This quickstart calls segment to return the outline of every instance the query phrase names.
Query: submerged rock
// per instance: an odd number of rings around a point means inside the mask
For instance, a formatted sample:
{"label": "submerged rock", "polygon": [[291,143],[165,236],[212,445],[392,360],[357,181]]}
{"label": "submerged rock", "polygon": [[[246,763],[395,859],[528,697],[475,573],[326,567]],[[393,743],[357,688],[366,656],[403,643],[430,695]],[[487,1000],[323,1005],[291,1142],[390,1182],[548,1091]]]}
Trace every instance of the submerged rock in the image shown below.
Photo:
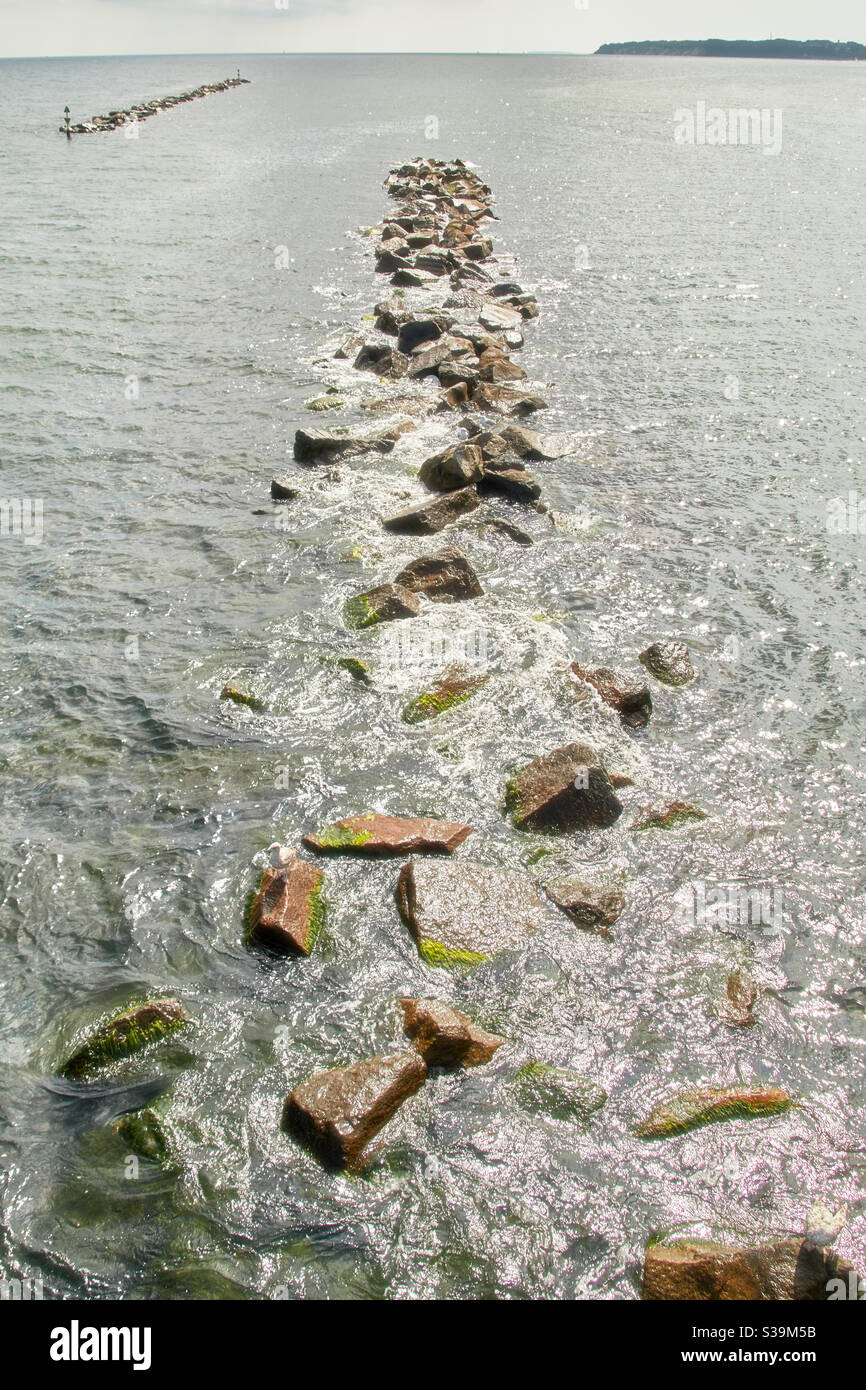
{"label": "submerged rock", "polygon": [[653,677],[661,682],[674,686],[684,685],[694,680],[695,674],[690,658],[688,647],[682,642],[673,641],[653,644],[640,653],[639,659]]}
{"label": "submerged rock", "polygon": [[451,966],[473,964],[502,951],[526,944],[527,937],[542,927],[547,921],[545,903],[532,880],[520,873],[462,860],[446,862],[412,860],[401,869],[396,889],[396,899],[402,918],[417,942],[421,956],[431,965]]}
{"label": "submerged rock", "polygon": [[519,1101],[522,1107],[532,1113],[563,1121],[583,1121],[606,1104],[607,1094],[603,1088],[589,1079],[571,1071],[561,1069],[533,1060],[520,1069],[515,1079]]}
{"label": "submerged rock", "polygon": [[690,1240],[667,1245],[656,1244],[649,1247],[645,1258],[642,1296],[644,1300],[735,1301],[826,1301],[835,1296],[831,1281],[842,1280],[846,1297],[853,1267],[833,1252],[812,1247],[805,1240],[786,1240],[755,1247],[731,1247],[704,1241]]}
{"label": "submerged rock", "polygon": [[428,818],[406,818],[372,813],[342,819],[302,838],[304,845],[320,853],[340,853],[347,852],[374,857],[386,857],[424,851],[432,853],[452,854],[473,831],[472,827],[460,823],[446,822]]}
{"label": "submerged rock", "polygon": [[357,437],[349,435],[332,435],[322,431],[298,429],[295,434],[293,454],[296,461],[306,463],[331,462],[335,459],[365,454],[370,452],[387,453],[393,450],[395,441],[393,437],[377,436],[369,438]]}
{"label": "submerged rock", "polygon": [[498,518],[489,518],[484,524],[484,529],[506,536],[521,546],[529,546],[534,544],[533,537],[511,522]]}
{"label": "submerged rock", "polygon": [[471,675],[458,666],[451,666],[443,673],[431,688],[404,707],[402,717],[405,722],[415,724],[433,718],[455,706],[464,703],[490,680],[489,673]]}
{"label": "submerged rock", "polygon": [[584,668],[574,661],[570,669],[581,680],[596,690],[603,702],[618,712],[624,725],[633,728],[639,727],[649,722],[653,707],[649,688],[646,683],[625,673],[604,667]]}
{"label": "submerged rock", "polygon": [[338,667],[347,671],[357,681],[366,684],[372,684],[372,672],[368,663],[356,657],[342,657],[337,659],[336,663]]}
{"label": "submerged rock", "polygon": [[471,565],[465,556],[454,547],[447,547],[431,555],[422,556],[408,564],[395,578],[394,584],[415,594],[422,594],[431,601],[451,603],[483,596],[483,590]]}
{"label": "submerged rock", "polygon": [[597,753],[586,744],[571,744],[539,757],[508,781],[506,803],[517,828],[542,831],[574,831],[593,826],[610,827],[622,813],[622,807]]}
{"label": "submerged rock", "polygon": [[749,1027],[755,1024],[754,1008],[759,998],[759,988],[755,981],[741,971],[736,969],[727,976],[724,998],[715,1005],[715,1011],[720,1020],[728,1026],[739,1027]]}
{"label": "submerged rock", "polygon": [[323,887],[324,877],[319,869],[294,855],[284,867],[266,869],[250,906],[248,916],[248,935],[251,942],[282,954],[311,954],[324,919]]}
{"label": "submerged rock", "polygon": [[701,821],[707,818],[706,812],[684,801],[674,801],[660,807],[646,807],[640,811],[630,827],[632,831],[642,831],[650,829],[669,829],[690,821]]}
{"label": "submerged rock", "polygon": [[418,599],[412,591],[397,584],[384,584],[346,601],[344,615],[347,626],[356,629],[363,629],[382,622],[398,620],[417,615],[421,609]]}
{"label": "submerged rock", "polygon": [[142,1002],[116,1015],[103,1025],[75,1050],[63,1067],[62,1074],[71,1079],[79,1079],[98,1069],[130,1056],[182,1029],[191,1022],[177,998],[167,997]]}
{"label": "submerged rock", "polygon": [[428,1066],[448,1068],[472,1067],[484,1064],[490,1060],[498,1048],[506,1042],[505,1038],[485,1032],[463,1013],[436,1000],[403,998],[398,1001],[404,1016],[403,1029]]}
{"label": "submerged rock", "polygon": [[407,1099],[418,1091],[427,1079],[427,1065],[417,1052],[408,1050],[395,1054],[372,1057],[343,1068],[317,1072],[290,1093],[283,1107],[282,1127],[315,1155],[325,1167],[332,1170],[355,1169],[362,1165],[365,1148]]}
{"label": "submerged rock", "polygon": [[781,1088],[770,1085],[750,1085],[752,1086],[707,1087],[685,1092],[656,1107],[635,1131],[639,1138],[650,1139],[670,1137],[719,1121],[779,1114],[789,1109],[793,1102],[790,1096]]}
{"label": "submerged rock", "polygon": [[481,501],[474,486],[451,491],[396,515],[383,521],[384,529],[397,534],[435,534],[479,506]]}
{"label": "submerged rock", "polygon": [[593,885],[576,878],[570,878],[545,885],[545,890],[553,902],[573,921],[580,927],[607,939],[611,937],[610,929],[620,916],[625,906],[624,894],[615,889]]}
{"label": "submerged rock", "polygon": [[265,702],[253,694],[241,690],[230,682],[223,687],[219,698],[256,711],[263,711],[266,707]]}

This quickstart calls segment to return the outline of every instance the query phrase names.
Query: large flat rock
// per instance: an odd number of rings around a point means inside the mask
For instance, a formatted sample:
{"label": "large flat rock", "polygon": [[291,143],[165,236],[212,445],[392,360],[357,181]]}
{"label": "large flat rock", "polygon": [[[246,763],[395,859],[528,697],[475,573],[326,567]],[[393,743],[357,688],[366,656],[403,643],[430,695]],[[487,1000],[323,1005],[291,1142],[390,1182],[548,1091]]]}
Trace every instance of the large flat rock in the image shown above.
{"label": "large flat rock", "polygon": [[437,1000],[403,998],[398,1001],[403,1013],[404,1030],[428,1065],[449,1068],[479,1066],[490,1060],[497,1049],[505,1043],[506,1039],[486,1032],[463,1013]]}
{"label": "large flat rock", "polygon": [[546,902],[532,880],[520,872],[464,861],[443,862],[410,860],[400,872],[395,895],[401,915],[426,959],[432,964],[464,964],[495,955],[504,950],[525,945],[529,936],[543,926],[547,919]]}
{"label": "large flat rock", "polygon": [[303,836],[304,845],[320,853],[350,853],[373,857],[387,857],[422,851],[451,855],[473,831],[471,826],[427,818],[405,818],[375,813],[368,813],[338,821],[313,834]]}

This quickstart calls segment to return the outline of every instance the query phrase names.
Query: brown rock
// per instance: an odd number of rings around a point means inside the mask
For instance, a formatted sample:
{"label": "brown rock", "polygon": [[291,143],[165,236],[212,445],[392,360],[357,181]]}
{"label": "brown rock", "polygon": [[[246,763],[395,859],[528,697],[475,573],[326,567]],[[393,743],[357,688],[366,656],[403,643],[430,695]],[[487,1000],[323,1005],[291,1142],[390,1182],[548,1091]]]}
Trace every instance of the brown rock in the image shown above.
{"label": "brown rock", "polygon": [[382,521],[386,530],[399,534],[432,534],[437,533],[480,505],[477,491],[473,486],[453,491]]}
{"label": "brown rock", "polygon": [[312,1152],[325,1167],[332,1170],[356,1169],[361,1165],[365,1148],[405,1101],[420,1089],[427,1078],[427,1065],[416,1051],[372,1057],[343,1068],[317,1072],[294,1089],[286,1099],[282,1116],[282,1127]]}
{"label": "brown rock", "polygon": [[413,724],[423,722],[440,714],[455,706],[463,703],[487,684],[490,678],[487,672],[471,675],[457,664],[446,669],[434,685],[404,707],[402,716],[405,722]]}
{"label": "brown rock", "polygon": [[517,364],[512,362],[506,357],[502,355],[494,355],[486,364],[482,362],[479,374],[481,380],[490,383],[524,380],[527,378],[527,372]]}
{"label": "brown rock", "polygon": [[373,812],[341,820],[303,838],[304,845],[320,853],[351,853],[372,857],[388,857],[424,851],[451,855],[473,831],[472,827],[459,823],[446,822],[428,818],[402,818]]}
{"label": "brown rock", "polygon": [[273,500],[278,501],[286,501],[295,499],[300,495],[299,490],[287,479],[274,478],[271,483],[270,493]]}
{"label": "brown rock", "polygon": [[547,408],[547,403],[539,396],[523,391],[516,387],[507,383],[490,383],[480,382],[472,390],[472,401],[482,411],[488,410],[508,415],[522,416]]}
{"label": "brown rock", "polygon": [[417,594],[422,594],[432,602],[455,602],[483,596],[483,591],[474,570],[464,555],[454,547],[447,547],[433,554],[420,557],[405,567],[395,578],[395,585]]}
{"label": "brown rock", "polygon": [[534,545],[533,537],[511,522],[498,518],[491,518],[484,523],[484,528],[498,534],[504,535],[518,544],[524,546]]}
{"label": "brown rock", "polygon": [[467,383],[462,382],[441,392],[439,396],[440,410],[445,408],[452,409],[459,408],[467,403],[469,399],[469,388]]}
{"label": "brown rock", "polygon": [[324,876],[320,870],[295,856],[293,863],[278,869],[270,868],[265,871],[249,911],[249,935],[251,941],[283,954],[299,953],[309,955],[315,943],[315,938],[321,919],[321,889]]}
{"label": "brown rock", "polygon": [[346,622],[349,627],[363,629],[381,622],[397,620],[417,615],[421,609],[418,598],[412,591],[397,584],[383,584],[347,601],[344,612]]}
{"label": "brown rock", "polygon": [[828,1301],[828,1282],[840,1278],[847,1284],[852,1267],[841,1257],[826,1249],[818,1249],[801,1240],[787,1240],[750,1248],[728,1247],[703,1241],[686,1241],[668,1245],[655,1244],[646,1251],[643,1279],[643,1299],[649,1300],[740,1301]]}
{"label": "brown rock", "polygon": [[480,959],[526,943],[527,936],[542,927],[547,920],[545,903],[532,880],[524,874],[466,861],[411,861],[402,867],[395,892],[402,918],[417,941],[423,957],[433,964],[459,963],[461,958]]}
{"label": "brown rock", "polygon": [[727,979],[724,998],[718,1004],[716,1011],[720,1020],[728,1026],[739,1027],[749,1027],[755,1024],[754,1008],[758,1000],[759,990],[755,981],[741,971],[731,972]]}
{"label": "brown rock", "polygon": [[507,791],[507,803],[517,828],[544,831],[575,831],[593,826],[610,827],[623,811],[607,773],[595,751],[587,745],[571,744],[539,757],[510,780]]}
{"label": "brown rock", "polygon": [[516,328],[521,325],[522,317],[518,311],[500,303],[486,302],[478,317],[483,328],[496,332],[503,330]]}
{"label": "brown rock", "polygon": [[436,491],[445,491],[464,488],[468,485],[480,481],[484,472],[484,461],[481,451],[476,445],[469,443],[461,443],[427,459],[422,465],[419,471],[419,480],[430,489]]}
{"label": "brown rock", "polygon": [[687,684],[696,677],[686,643],[673,641],[652,644],[639,655],[639,659],[649,672],[658,680],[666,684],[678,686]]}
{"label": "brown rock", "polygon": [[451,361],[451,349],[447,344],[436,343],[420,352],[413,354],[409,362],[407,374],[409,378],[421,379],[426,376],[436,376],[441,366]]}
{"label": "brown rock", "polygon": [[545,890],[553,902],[580,927],[607,939],[611,937],[610,927],[614,924],[624,909],[625,899],[622,893],[614,889],[591,885],[579,879],[574,878],[545,885]]}
{"label": "brown rock", "polygon": [[476,1025],[464,1014],[438,1001],[430,999],[404,999],[397,1000],[404,1014],[404,1030],[428,1065],[449,1068],[478,1066],[487,1063],[506,1039],[486,1032]]}
{"label": "brown rock", "polygon": [[536,461],[551,461],[562,457],[569,450],[567,441],[554,436],[541,436],[536,432],[526,427],[515,424],[510,424],[500,431],[500,437],[509,450],[521,457]]}
{"label": "brown rock", "polygon": [[623,724],[628,727],[638,727],[647,724],[652,714],[652,701],[649,689],[646,683],[627,674],[604,667],[584,668],[575,662],[570,669],[580,679],[594,688],[603,701],[619,713]]}

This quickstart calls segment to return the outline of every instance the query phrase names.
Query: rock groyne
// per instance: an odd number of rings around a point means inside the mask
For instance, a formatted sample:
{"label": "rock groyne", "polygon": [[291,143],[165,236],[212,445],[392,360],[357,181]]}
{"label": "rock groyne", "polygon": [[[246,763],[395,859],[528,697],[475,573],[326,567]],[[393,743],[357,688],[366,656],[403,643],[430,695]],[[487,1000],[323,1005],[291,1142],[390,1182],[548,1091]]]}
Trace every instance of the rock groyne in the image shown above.
{"label": "rock groyne", "polygon": [[229,78],[217,83],[207,84],[181,94],[152,100],[126,108],[118,109],[103,115],[92,116],[88,122],[72,123],[67,117],[67,123],[59,127],[60,133],[70,134],[94,133],[115,130],[124,126],[131,126],[178,105],[215,93],[226,91],[238,86],[248,84],[249,80],[239,76],[235,78]]}

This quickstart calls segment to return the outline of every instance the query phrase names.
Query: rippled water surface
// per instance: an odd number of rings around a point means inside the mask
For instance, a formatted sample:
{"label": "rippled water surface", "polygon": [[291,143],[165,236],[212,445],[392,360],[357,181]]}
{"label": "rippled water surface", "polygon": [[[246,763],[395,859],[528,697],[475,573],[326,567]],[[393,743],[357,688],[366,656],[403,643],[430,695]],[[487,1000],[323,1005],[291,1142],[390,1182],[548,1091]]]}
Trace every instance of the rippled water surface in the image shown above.
{"label": "rippled water surface", "polygon": [[[865,1263],[864,1170],[863,537],[827,529],[828,504],[861,486],[866,380],[866,248],[862,234],[866,73],[858,65],[638,59],[242,58],[251,85],[178,108],[124,134],[61,139],[56,127],[67,102],[75,119],[229,76],[235,60],[187,57],[0,64],[2,496],[45,499],[42,545],[1,538],[0,922],[0,1273],[41,1277],[53,1297],[636,1298],[645,1242],[661,1232],[754,1241],[797,1232],[817,1196],[850,1203],[841,1252]],[[383,532],[379,519],[421,495],[413,470],[455,427],[433,416],[388,456],[305,473],[300,503],[272,508],[268,482],[288,469],[294,428],[322,423],[303,404],[334,384],[347,405],[328,425],[386,421],[359,408],[383,389],[331,355],[386,291],[363,232],[383,216],[387,168],[419,153],[473,160],[496,193],[496,248],[541,304],[521,359],[551,405],[542,427],[570,435],[568,456],[537,469],[558,520],[498,505],[536,539],[525,549],[467,519],[452,535],[478,570],[486,597],[414,619],[408,647],[389,631],[347,632],[341,604],[429,546]],[[459,855],[549,878],[571,871],[624,887],[629,904],[608,944],[555,917],[531,945],[458,978],[423,965],[391,897],[399,864],[330,860],[328,934],[310,960],[274,962],[244,948],[241,917],[262,847],[363,809],[443,815],[477,827]],[[392,1121],[385,1145],[363,1178],[330,1177],[278,1131],[283,1095],[309,1072],[399,1044],[395,995],[443,994],[511,1041],[485,1069],[434,1078]],[[148,1099],[120,1076],[86,1097],[50,1079],[80,1028],[142,990],[177,994],[197,1023],[194,1034],[129,1075],[170,1087],[152,1103],[168,1134],[170,1157],[130,1176],[117,1114]],[[552,842],[511,830],[501,807],[508,773],[539,752],[585,736],[637,782],[614,829]],[[632,665],[647,642],[672,635],[689,642],[699,679],[685,691],[657,687],[652,724],[631,735],[595,700],[578,705],[564,673],[570,660]],[[679,1085],[759,1078],[787,1086],[801,1101],[787,1116],[717,1126],[655,1145],[633,1137],[634,1123]],[[698,103],[783,109],[783,152],[675,145],[673,111]],[[610,1097],[584,1129],[521,1110],[513,1076],[530,1056],[592,1076]],[[434,645],[454,639],[484,649],[494,678],[483,694],[436,721],[407,727],[399,711],[438,671]],[[774,897],[773,921],[697,920],[682,910],[684,885],[732,882]],[[725,1029],[711,1010],[729,970],[740,964],[763,986],[755,1029]],[[676,796],[701,805],[709,819],[669,833],[630,834],[637,808]],[[217,700],[226,679],[253,687],[269,706],[258,715]],[[357,684],[334,663],[348,654],[370,661],[374,685]]]}

